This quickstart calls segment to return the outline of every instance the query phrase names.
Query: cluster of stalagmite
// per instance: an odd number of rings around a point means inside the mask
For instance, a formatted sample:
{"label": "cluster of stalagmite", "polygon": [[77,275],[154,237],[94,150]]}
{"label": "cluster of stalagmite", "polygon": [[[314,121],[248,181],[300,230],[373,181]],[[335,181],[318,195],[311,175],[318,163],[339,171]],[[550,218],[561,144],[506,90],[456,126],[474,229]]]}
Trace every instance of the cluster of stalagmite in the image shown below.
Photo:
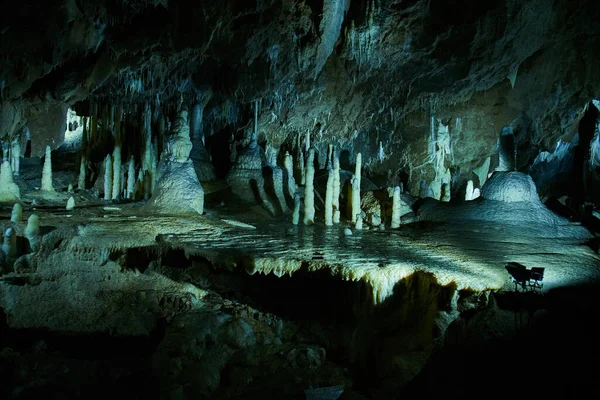
{"label": "cluster of stalagmite", "polygon": [[18,267],[20,257],[26,257],[33,252],[37,252],[39,249],[41,238],[39,219],[36,214],[31,214],[29,218],[22,237],[17,232],[19,231],[18,224],[22,223],[23,213],[22,207],[20,203],[16,203],[13,207],[11,214],[11,220],[12,226],[2,230],[2,236],[0,240],[0,274],[7,273],[16,272]]}

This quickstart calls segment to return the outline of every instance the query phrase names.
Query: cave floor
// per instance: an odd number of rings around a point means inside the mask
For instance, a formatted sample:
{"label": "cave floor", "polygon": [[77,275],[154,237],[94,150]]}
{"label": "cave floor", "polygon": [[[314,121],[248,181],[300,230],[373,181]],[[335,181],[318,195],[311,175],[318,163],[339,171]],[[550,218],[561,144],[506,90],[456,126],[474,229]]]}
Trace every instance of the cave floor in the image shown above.
{"label": "cave floor", "polygon": [[[114,204],[82,197],[74,210],[66,211],[62,206],[54,206],[52,200],[45,205],[24,207],[24,220],[32,211],[39,215],[43,226],[59,227],[80,226],[78,240],[82,245],[110,249],[122,249],[154,245],[158,242],[183,250],[189,255],[204,256],[216,265],[244,270],[248,273],[272,273],[278,276],[293,273],[304,267],[312,271],[329,270],[333,276],[346,280],[363,280],[373,287],[374,302],[383,301],[390,294],[394,284],[415,271],[427,271],[433,273],[441,285],[456,282],[459,289],[485,290],[514,289],[504,265],[513,260],[529,267],[545,267],[544,291],[559,287],[595,282],[600,279],[600,257],[579,237],[569,237],[563,234],[553,235],[552,228],[528,224],[524,226],[485,221],[465,221],[459,224],[426,222],[404,225],[398,230],[352,230],[352,235],[344,235],[345,224],[327,227],[320,223],[309,226],[290,224],[291,216],[274,218],[259,206],[245,208],[220,205],[207,209],[204,216],[148,215],[139,203]],[[0,217],[9,219],[10,212],[7,208]]]}
{"label": "cave floor", "polygon": [[[212,393],[209,398],[234,398],[237,389],[247,397],[254,384],[257,397],[280,378],[300,394],[308,381],[329,384],[350,381],[344,365],[355,364],[361,356],[366,365],[355,370],[352,379],[375,365],[393,366],[392,371],[376,371],[370,382],[380,389],[367,389],[368,398],[387,398],[417,375],[431,353],[431,331],[443,308],[429,305],[444,297],[442,292],[429,286],[469,289],[474,292],[513,290],[505,265],[509,261],[546,268],[543,291],[598,282],[600,277],[600,257],[579,237],[555,233],[545,226],[522,226],[481,221],[465,221],[459,224],[441,223],[415,223],[396,230],[352,230],[353,235],[344,234],[345,224],[326,228],[323,224],[292,226],[289,216],[274,218],[261,208],[208,203],[204,216],[149,215],[140,203],[115,203],[98,200],[86,192],[75,193],[76,208],[70,212],[63,208],[69,194],[58,192],[53,200],[34,192],[24,197],[24,222],[31,213],[39,215],[43,232],[55,234],[42,257],[37,256],[37,270],[6,274],[0,278],[0,295],[10,328],[23,329],[34,328],[60,332],[142,337],[156,331],[156,315],[165,315],[169,324],[151,352],[154,365],[164,363],[160,370],[176,369],[170,362],[221,371],[221,376],[207,375],[189,395]],[[276,293],[262,298],[262,304],[281,300],[283,309],[299,307],[277,329],[278,313],[266,309],[264,313],[214,294],[223,293],[251,275],[253,279],[242,285],[257,286],[257,291],[271,291],[280,284],[289,294]],[[197,269],[198,259],[231,275],[204,287],[191,279],[182,279],[181,269]],[[411,305],[404,307],[407,297],[398,293],[400,283],[419,272],[429,273],[435,281],[424,280],[426,291],[407,289]],[[276,350],[295,373],[270,380],[268,366]],[[145,248],[184,253],[185,257],[162,259],[169,267],[146,265],[156,258],[143,256]],[[229,360],[227,368],[194,358],[196,345]],[[366,303],[382,306],[373,311],[356,304],[353,286],[338,287],[336,283],[367,287]],[[498,312],[502,333],[514,331],[512,314]],[[244,361],[242,371],[254,378],[234,377],[240,354],[257,362]],[[331,279],[320,286],[295,276],[314,275]],[[0,208],[0,224],[9,225],[10,207]],[[172,391],[183,390],[174,378],[168,377]],[[227,348],[207,337],[223,335]],[[309,307],[301,304],[312,297],[316,300]],[[181,379],[191,380],[182,366]],[[322,307],[323,315],[309,315]],[[287,297],[298,296],[298,306]],[[303,324],[309,328],[296,329],[294,323]],[[320,348],[328,350],[326,363]],[[301,316],[304,307],[308,311],[303,323]],[[247,330],[257,337],[249,342]],[[299,341],[297,332],[303,332],[306,338]],[[330,364],[329,351],[338,364]],[[202,336],[207,329],[217,332]],[[164,351],[170,356],[160,361]]]}

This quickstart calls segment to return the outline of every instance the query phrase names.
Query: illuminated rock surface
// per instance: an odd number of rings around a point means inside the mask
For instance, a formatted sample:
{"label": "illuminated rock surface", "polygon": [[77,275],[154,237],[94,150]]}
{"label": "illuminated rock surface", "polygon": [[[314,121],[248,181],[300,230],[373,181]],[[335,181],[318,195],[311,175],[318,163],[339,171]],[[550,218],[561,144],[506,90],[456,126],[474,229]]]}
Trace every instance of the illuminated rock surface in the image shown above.
{"label": "illuminated rock surface", "polygon": [[[0,389],[0,398],[129,399],[423,399],[505,391],[533,398],[578,398],[597,391],[594,364],[600,356],[597,334],[600,263],[600,63],[600,2],[593,0],[467,1],[421,0],[268,0],[40,1],[24,0],[0,6]],[[509,262],[545,269],[540,287],[522,294],[505,267]]]}

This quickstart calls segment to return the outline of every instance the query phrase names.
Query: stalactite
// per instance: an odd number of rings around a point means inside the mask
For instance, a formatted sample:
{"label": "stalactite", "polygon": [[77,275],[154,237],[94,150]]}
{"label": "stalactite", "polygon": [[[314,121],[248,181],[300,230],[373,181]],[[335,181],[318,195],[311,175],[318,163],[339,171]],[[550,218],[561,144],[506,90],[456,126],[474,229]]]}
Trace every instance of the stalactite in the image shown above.
{"label": "stalactite", "polygon": [[306,181],[304,203],[304,219],[303,221],[305,225],[311,224],[315,222],[314,189],[314,177],[315,173],[314,162],[314,158],[315,152],[313,148],[310,148],[308,152],[307,162],[306,167]]}
{"label": "stalactite", "polygon": [[53,182],[52,171],[51,154],[51,150],[50,146],[46,146],[45,159],[42,173],[41,190],[50,192],[54,191]]}

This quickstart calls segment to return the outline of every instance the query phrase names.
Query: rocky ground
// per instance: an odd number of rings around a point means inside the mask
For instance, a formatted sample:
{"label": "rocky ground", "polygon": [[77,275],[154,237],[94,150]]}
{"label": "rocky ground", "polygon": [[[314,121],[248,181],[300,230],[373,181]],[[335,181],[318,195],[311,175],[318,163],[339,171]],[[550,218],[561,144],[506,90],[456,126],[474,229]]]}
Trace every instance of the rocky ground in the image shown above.
{"label": "rocky ground", "polygon": [[[600,258],[586,243],[593,236],[578,225],[551,226],[529,223],[526,227],[487,218],[446,222],[424,221],[403,225],[399,230],[353,229],[349,237],[342,227],[292,226],[287,217],[273,218],[260,206],[246,207],[234,203],[209,201],[204,216],[147,215],[141,203],[105,203],[86,190],[72,194],[60,191],[49,197],[35,190],[23,194],[23,222],[10,223],[10,207],[3,208],[2,227],[13,226],[22,239],[27,217],[34,212],[40,217],[42,237],[39,251],[27,254],[0,278],[0,308],[2,312],[2,354],[3,397],[21,399],[52,391],[65,398],[102,397],[124,392],[139,398],[260,398],[269,393],[275,398],[309,398],[320,390],[344,391],[340,398],[390,398],[438,391],[431,381],[471,385],[469,374],[479,378],[481,368],[489,362],[493,377],[507,372],[493,361],[502,352],[500,361],[526,358],[534,370],[556,350],[556,369],[565,353],[562,346],[548,348],[564,322],[572,325],[571,336],[591,345],[585,332],[587,301],[576,302],[577,296],[565,288],[598,282]],[[504,265],[508,260],[546,268],[544,294],[515,297]],[[68,212],[63,205],[71,195],[76,199],[76,208]],[[544,344],[529,350],[528,343],[539,336]],[[23,253],[25,239],[18,240]]]}

